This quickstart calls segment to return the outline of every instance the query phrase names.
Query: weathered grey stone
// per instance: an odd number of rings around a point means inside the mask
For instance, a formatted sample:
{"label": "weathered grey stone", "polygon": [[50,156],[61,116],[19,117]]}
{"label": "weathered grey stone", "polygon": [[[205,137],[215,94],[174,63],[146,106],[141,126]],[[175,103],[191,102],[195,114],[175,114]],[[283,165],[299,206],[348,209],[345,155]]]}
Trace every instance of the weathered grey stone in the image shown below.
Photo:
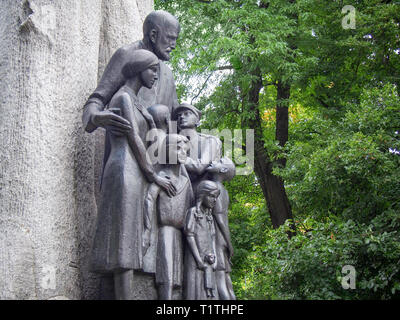
{"label": "weathered grey stone", "polygon": [[[81,122],[82,108],[88,96],[96,86],[97,81],[113,51],[124,44],[132,42],[142,37],[141,25],[144,17],[152,8],[152,0],[73,0],[65,1],[33,0],[25,1],[3,0],[0,9],[0,132],[0,269],[0,299],[98,299],[100,282],[98,277],[88,272],[88,258],[94,230],[97,209],[95,195],[98,189],[103,138],[84,133]],[[138,293],[138,298],[150,298],[151,282],[144,276],[143,295]]]}

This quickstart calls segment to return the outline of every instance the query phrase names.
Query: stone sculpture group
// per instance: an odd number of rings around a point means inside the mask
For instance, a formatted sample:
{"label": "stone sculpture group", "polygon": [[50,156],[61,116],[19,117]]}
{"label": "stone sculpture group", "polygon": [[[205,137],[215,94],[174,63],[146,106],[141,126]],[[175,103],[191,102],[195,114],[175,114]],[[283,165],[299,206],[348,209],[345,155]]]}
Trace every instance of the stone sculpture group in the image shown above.
{"label": "stone sculpture group", "polygon": [[[146,17],[143,26],[143,40],[125,46],[117,50],[110,60],[96,89],[90,96],[84,108],[83,119],[85,130],[90,133],[100,126],[106,129],[106,137],[100,199],[96,233],[94,239],[91,264],[93,272],[113,274],[116,299],[131,299],[135,289],[133,280],[137,271],[154,274],[159,299],[173,300],[175,290],[181,290],[183,299],[195,300],[204,299],[235,300],[230,276],[233,251],[228,224],[229,194],[221,182],[231,180],[235,174],[235,166],[229,158],[222,157],[221,141],[213,136],[196,132],[202,113],[195,107],[186,103],[178,104],[174,79],[171,71],[163,61],[169,61],[171,52],[175,47],[180,30],[178,20],[166,11],[154,11]],[[173,120],[177,125],[177,133],[173,128]]]}

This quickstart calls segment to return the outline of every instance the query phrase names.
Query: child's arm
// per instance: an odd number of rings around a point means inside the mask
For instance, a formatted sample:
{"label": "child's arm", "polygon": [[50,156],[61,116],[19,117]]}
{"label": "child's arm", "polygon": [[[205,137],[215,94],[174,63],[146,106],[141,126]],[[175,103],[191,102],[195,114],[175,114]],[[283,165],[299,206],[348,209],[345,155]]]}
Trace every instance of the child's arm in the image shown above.
{"label": "child's arm", "polygon": [[194,214],[196,210],[195,208],[191,208],[188,213],[187,218],[186,224],[184,232],[190,249],[197,264],[197,267],[201,270],[205,270],[206,266],[205,262],[204,262],[202,257],[200,255],[195,239],[195,229],[196,219],[194,215]]}
{"label": "child's arm", "polygon": [[185,166],[188,172],[193,173],[197,175],[201,175],[206,172],[207,167],[211,164],[212,161],[219,161],[222,153],[221,144],[220,140],[215,137],[211,136],[206,136],[202,135],[202,140],[200,144],[200,159],[192,158],[188,157],[186,161]]}
{"label": "child's arm", "polygon": [[205,270],[206,266],[206,265],[202,260],[200,256],[199,249],[198,251],[197,245],[195,240],[194,235],[187,235],[187,239],[189,246],[190,249],[194,257],[197,264],[198,269],[203,270]]}

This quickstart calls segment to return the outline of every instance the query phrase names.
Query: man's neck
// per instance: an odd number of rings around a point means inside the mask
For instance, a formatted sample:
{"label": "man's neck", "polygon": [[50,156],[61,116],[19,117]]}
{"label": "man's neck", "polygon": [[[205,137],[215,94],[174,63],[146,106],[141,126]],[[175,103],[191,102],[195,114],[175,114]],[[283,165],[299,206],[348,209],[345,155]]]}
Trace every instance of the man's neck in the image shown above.
{"label": "man's neck", "polygon": [[152,45],[149,39],[147,38],[143,38],[142,41],[143,45],[144,45],[143,49],[150,51],[154,53],[154,50]]}
{"label": "man's neck", "polygon": [[196,127],[192,127],[194,128],[179,128],[179,134],[184,134],[186,136],[192,136],[197,134]]}

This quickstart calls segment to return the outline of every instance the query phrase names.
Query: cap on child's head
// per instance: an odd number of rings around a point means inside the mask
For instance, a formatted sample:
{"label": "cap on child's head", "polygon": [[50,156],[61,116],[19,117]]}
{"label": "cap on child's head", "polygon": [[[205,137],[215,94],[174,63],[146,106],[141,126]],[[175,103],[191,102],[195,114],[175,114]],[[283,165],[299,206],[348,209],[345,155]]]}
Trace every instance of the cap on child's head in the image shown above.
{"label": "cap on child's head", "polygon": [[181,103],[177,108],[173,110],[171,118],[175,121],[177,120],[178,113],[183,110],[189,110],[195,114],[199,120],[200,120],[202,113],[202,112],[192,105],[191,105],[187,103]]}

